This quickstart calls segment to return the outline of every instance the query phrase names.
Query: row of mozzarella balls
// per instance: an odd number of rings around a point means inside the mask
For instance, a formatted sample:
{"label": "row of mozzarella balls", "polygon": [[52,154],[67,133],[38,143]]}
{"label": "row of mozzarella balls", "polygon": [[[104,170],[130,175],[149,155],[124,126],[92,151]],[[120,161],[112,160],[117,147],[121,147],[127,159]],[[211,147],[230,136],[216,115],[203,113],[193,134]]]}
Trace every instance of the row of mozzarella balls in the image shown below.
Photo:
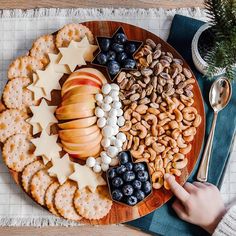
{"label": "row of mozzarella balls", "polygon": [[87,166],[93,168],[94,172],[107,171],[109,168],[109,166],[114,166],[118,164],[117,155],[122,149],[123,144],[126,140],[126,135],[119,131],[119,127],[123,126],[125,122],[123,115],[123,110],[121,109],[122,105],[119,99],[119,86],[116,83],[108,84],[103,85],[102,89],[102,93],[95,94],[96,103],[97,101],[97,106],[95,110],[95,114],[98,119],[97,123],[98,127],[102,129],[102,134],[103,138],[101,144],[104,150],[100,153],[100,157],[96,158],[92,157],[89,157],[86,162]]}

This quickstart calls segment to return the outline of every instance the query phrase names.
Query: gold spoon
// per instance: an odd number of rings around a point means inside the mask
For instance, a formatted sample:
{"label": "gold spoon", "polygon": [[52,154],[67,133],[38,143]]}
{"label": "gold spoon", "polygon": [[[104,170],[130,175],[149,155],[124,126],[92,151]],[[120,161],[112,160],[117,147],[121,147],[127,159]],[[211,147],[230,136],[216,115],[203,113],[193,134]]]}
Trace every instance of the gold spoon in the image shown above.
{"label": "gold spoon", "polygon": [[211,106],[214,111],[214,115],[212,123],[212,126],[209,135],[205,148],[200,166],[197,176],[197,180],[202,182],[206,182],[208,178],[208,171],[209,163],[211,155],[212,146],[214,135],[215,128],[218,114],[218,112],[225,108],[228,103],[230,100],[232,92],[231,84],[227,78],[222,77],[218,79],[212,84],[209,95],[209,101]]}

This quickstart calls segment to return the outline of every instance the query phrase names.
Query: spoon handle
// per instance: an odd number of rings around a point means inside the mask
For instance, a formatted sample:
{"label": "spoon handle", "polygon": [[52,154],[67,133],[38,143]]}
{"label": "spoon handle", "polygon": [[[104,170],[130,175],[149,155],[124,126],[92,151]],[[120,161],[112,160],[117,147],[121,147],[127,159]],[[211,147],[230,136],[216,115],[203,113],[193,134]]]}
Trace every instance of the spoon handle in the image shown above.
{"label": "spoon handle", "polygon": [[214,112],[214,115],[211,128],[207,142],[205,148],[202,159],[199,170],[198,169],[197,180],[202,182],[206,182],[208,178],[208,171],[209,163],[211,155],[212,146],[214,137],[214,133],[217,119],[218,113],[219,112]]}

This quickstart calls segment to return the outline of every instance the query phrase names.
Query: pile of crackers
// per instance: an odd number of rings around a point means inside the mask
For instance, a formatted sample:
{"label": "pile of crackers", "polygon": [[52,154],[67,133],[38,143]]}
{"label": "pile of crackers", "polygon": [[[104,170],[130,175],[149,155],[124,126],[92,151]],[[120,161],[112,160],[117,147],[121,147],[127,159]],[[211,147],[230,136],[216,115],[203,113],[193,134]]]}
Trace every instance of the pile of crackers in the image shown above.
{"label": "pile of crackers", "polygon": [[[92,33],[85,25],[73,23],[65,26],[55,34],[42,36],[33,43],[32,47],[27,55],[18,58],[9,66],[8,75],[8,81],[3,92],[0,117],[0,141],[2,145],[2,150],[3,158],[8,168],[18,173],[22,187],[36,202],[45,207],[52,213],[57,216],[61,216],[67,219],[78,221],[82,219],[95,220],[105,217],[111,209],[112,204],[106,184],[102,177],[90,172],[88,168],[72,162],[67,154],[63,153],[60,143],[57,142],[58,135],[55,125],[58,121],[54,115],[55,110],[59,103],[55,103],[52,91],[56,90],[60,91],[62,77],[69,74],[77,67],[73,63],[70,65],[62,65],[58,63],[63,53],[62,48],[69,48],[72,41],[79,42],[86,37],[90,44],[94,44],[94,38]],[[90,180],[85,181],[76,175],[78,170],[85,175],[84,179],[88,178]],[[85,186],[82,188],[77,186]]]}

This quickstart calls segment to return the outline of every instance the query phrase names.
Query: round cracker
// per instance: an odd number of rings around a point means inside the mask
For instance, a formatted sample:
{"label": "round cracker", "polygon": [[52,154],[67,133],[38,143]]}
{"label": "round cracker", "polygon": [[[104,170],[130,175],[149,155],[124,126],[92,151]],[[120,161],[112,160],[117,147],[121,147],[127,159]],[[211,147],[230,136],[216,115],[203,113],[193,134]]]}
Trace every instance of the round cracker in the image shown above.
{"label": "round cracker", "polygon": [[81,219],[82,218],[76,211],[74,207],[73,199],[77,188],[77,186],[74,182],[70,181],[67,181],[57,189],[54,200],[56,208],[60,215],[69,220],[73,220],[77,221]]}
{"label": "round cracker", "polygon": [[4,144],[2,153],[3,155],[3,159],[8,167],[13,170],[19,172],[23,170],[25,166],[34,161],[38,158],[33,154],[34,150],[34,145],[30,142],[29,137],[25,134],[18,134],[11,136]]}
{"label": "round cracker", "polygon": [[43,69],[43,65],[40,60],[36,59],[35,57],[29,56],[23,56],[18,58],[14,61],[13,61],[9,67],[8,72],[8,78],[11,79],[18,77],[27,77],[32,78],[33,73],[37,70],[39,70]]}
{"label": "round cracker", "polygon": [[55,182],[54,182],[47,188],[45,196],[45,202],[48,209],[51,213],[57,216],[59,216],[59,215],[56,208],[54,203],[54,199],[56,191],[60,185],[56,180]]}
{"label": "round cracker", "polygon": [[31,134],[31,125],[26,122],[25,120],[28,116],[27,113],[17,109],[10,109],[3,111],[0,115],[0,142],[4,142],[7,140],[6,139],[15,134]]}
{"label": "round cracker", "polygon": [[21,179],[22,185],[25,191],[29,193],[30,191],[30,183],[32,178],[35,173],[44,168],[45,168],[45,166],[41,160],[38,160],[31,163],[25,167],[22,173]]}
{"label": "round cracker", "polygon": [[34,104],[33,92],[29,90],[26,88],[30,83],[31,82],[29,78],[23,77],[19,77],[9,81],[6,85],[3,92],[3,100],[6,106],[9,108],[24,110],[26,110],[26,108]]}
{"label": "round cracker", "polygon": [[86,35],[89,41],[91,45],[92,44],[94,43],[94,37],[92,33],[89,29],[89,28],[81,24],[73,23],[72,24],[68,24],[63,27],[57,34],[56,39],[56,44],[57,48],[64,47],[68,47],[68,46],[72,39],[73,40],[78,42],[82,40]]}
{"label": "round cracker", "polygon": [[35,201],[41,205],[45,206],[45,195],[46,191],[50,184],[54,181],[52,177],[48,175],[47,169],[44,169],[40,170],[33,175],[30,185],[30,188],[31,194]]}
{"label": "round cracker", "polygon": [[79,190],[76,191],[74,199],[74,204],[77,212],[82,216],[87,219],[92,220],[97,220],[102,218],[108,214],[111,209],[112,205],[112,202],[109,196],[108,191],[107,189],[100,187],[98,188],[97,188],[96,192],[93,193],[86,188]]}
{"label": "round cracker", "polygon": [[58,50],[55,43],[55,36],[53,35],[44,35],[40,37],[34,42],[30,51],[30,56],[34,57],[39,60],[40,60],[43,65],[47,65],[49,62],[49,60],[48,53],[52,53],[54,54],[58,53]]}

